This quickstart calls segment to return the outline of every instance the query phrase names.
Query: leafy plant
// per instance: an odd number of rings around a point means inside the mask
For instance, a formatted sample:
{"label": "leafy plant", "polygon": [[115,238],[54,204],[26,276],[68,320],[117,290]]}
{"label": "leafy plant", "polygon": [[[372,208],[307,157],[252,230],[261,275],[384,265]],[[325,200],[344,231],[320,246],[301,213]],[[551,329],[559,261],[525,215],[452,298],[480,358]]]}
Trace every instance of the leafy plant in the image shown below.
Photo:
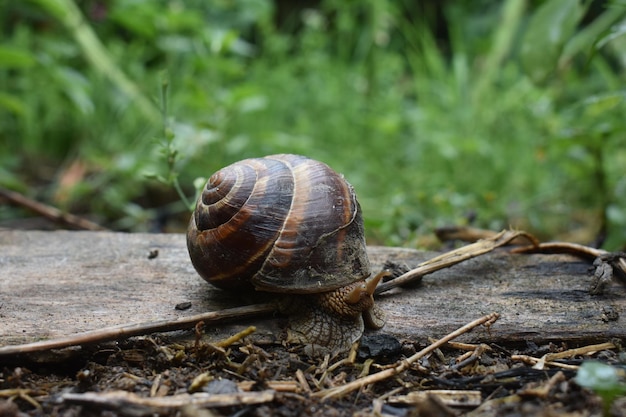
{"label": "leafy plant", "polygon": [[610,409],[615,399],[626,394],[626,383],[623,382],[623,373],[621,379],[618,370],[614,367],[598,361],[585,361],[579,369],[575,379],[576,383],[581,386],[592,390],[602,398],[604,409],[603,415],[610,416]]}
{"label": "leafy plant", "polygon": [[[87,214],[117,230],[150,230],[154,217],[175,217],[174,230],[185,228],[188,207],[179,196],[194,196],[193,182],[238,159],[280,152],[301,153],[324,161],[345,174],[360,196],[370,243],[415,246],[427,244],[422,238],[437,226],[470,222],[495,229],[511,226],[527,229],[543,237],[587,242],[606,229],[606,248],[618,248],[626,242],[626,193],[623,108],[624,8],[616,3],[598,11],[591,3],[553,0],[538,3],[514,0],[420,4],[375,0],[367,2],[324,1],[317,8],[288,7],[266,0],[233,2],[118,0],[114,2],[55,0],[10,3],[3,13],[5,35],[0,43],[0,138],[9,146],[0,150],[0,183],[73,212]],[[168,74],[167,116],[159,112],[163,71]],[[85,167],[68,185],[73,166]]]}
{"label": "leafy plant", "polygon": [[192,203],[190,203],[182,189],[178,179],[179,173],[176,166],[180,155],[179,151],[174,145],[175,134],[171,128],[169,123],[168,108],[168,94],[169,80],[164,76],[161,89],[161,110],[163,122],[163,136],[159,144],[161,148],[161,152],[165,160],[167,169],[165,176],[157,174],[147,174],[146,176],[157,180],[169,186],[174,187],[179,197],[186,207],[192,209]]}

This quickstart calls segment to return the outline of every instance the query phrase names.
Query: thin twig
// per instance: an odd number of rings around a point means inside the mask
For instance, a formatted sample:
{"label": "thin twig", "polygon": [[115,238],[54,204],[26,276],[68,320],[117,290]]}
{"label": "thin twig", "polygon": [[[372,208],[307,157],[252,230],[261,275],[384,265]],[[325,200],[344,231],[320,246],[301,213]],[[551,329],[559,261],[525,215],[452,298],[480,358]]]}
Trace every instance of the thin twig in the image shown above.
{"label": "thin twig", "polygon": [[554,387],[555,387],[566,380],[565,374],[561,370],[552,376],[546,383],[541,386],[537,387],[529,387],[521,390],[520,394],[526,397],[532,396],[540,398],[547,398]]}
{"label": "thin twig", "polygon": [[[539,243],[535,240],[529,245],[512,249],[511,253],[544,253],[561,254],[565,253],[575,255],[582,258],[593,259],[611,254],[604,250],[579,244],[567,242],[553,242]],[[438,228],[435,233],[441,241],[452,240],[461,240],[467,242],[475,242],[481,240],[488,240],[497,238],[502,234],[486,229],[453,226],[453,227]],[[522,245],[523,239],[514,238],[507,243]]]}
{"label": "thin twig", "polygon": [[578,370],[578,366],[554,362],[555,360],[573,357],[573,356],[588,355],[604,350],[608,350],[617,348],[613,342],[600,343],[602,344],[589,345],[577,348],[570,349],[560,352],[552,353],[548,353],[539,358],[526,355],[512,355],[511,359],[515,361],[521,361],[533,365],[533,369],[543,369],[547,366],[559,367],[565,369]]}
{"label": "thin twig", "polygon": [[275,304],[267,303],[227,309],[195,315],[174,320],[164,320],[145,323],[115,326],[100,329],[72,335],[64,337],[19,345],[15,345],[0,347],[0,357],[55,349],[87,344],[101,343],[107,341],[122,339],[134,336],[158,332],[162,332],[185,329],[194,327],[196,323],[202,321],[206,324],[216,324],[235,319],[240,319],[252,317],[256,317],[274,312],[276,308]]}
{"label": "thin twig", "polygon": [[604,350],[613,349],[616,347],[612,342],[603,343],[594,345],[589,345],[577,348],[565,350],[565,351],[553,353],[548,353],[541,357],[539,361],[532,368],[539,369],[543,369],[545,364],[560,359],[568,358],[579,355],[586,355],[594,353],[600,351]]}
{"label": "thin twig", "polygon": [[215,343],[216,346],[222,348],[226,348],[248,336],[256,331],[256,326],[250,326],[236,334],[231,336],[224,340]]}
{"label": "thin twig", "polygon": [[593,260],[598,257],[609,255],[611,252],[579,244],[566,242],[548,242],[546,243],[541,243],[537,245],[527,246],[512,249],[511,253],[533,253],[556,254],[571,254],[583,258]]}
{"label": "thin twig", "polygon": [[111,410],[119,410],[131,415],[141,415],[156,414],[168,410],[177,409],[187,406],[210,407],[223,407],[228,406],[258,404],[274,401],[275,395],[275,390],[266,390],[264,391],[242,392],[219,394],[200,393],[186,394],[180,394],[162,397],[142,397],[136,394],[124,391],[98,392],[74,393],[66,393],[61,396],[62,400],[67,403],[85,405],[96,408]]}
{"label": "thin twig", "polygon": [[515,239],[525,238],[533,245],[539,244],[535,237],[526,232],[520,231],[505,230],[487,239],[480,240],[474,243],[443,254],[421,263],[415,268],[392,280],[379,284],[375,292],[377,294],[387,291],[398,286],[402,286],[414,281],[421,279],[423,276],[484,254],[509,243]]}
{"label": "thin twig", "polygon": [[3,197],[12,203],[26,208],[54,222],[67,224],[76,227],[80,229],[98,231],[109,230],[101,226],[88,220],[72,214],[63,212],[56,208],[39,202],[29,198],[19,193],[0,187],[0,197]]}
{"label": "thin twig", "polygon": [[[468,226],[448,226],[446,227],[441,227],[434,230],[435,234],[440,241],[444,242],[457,240],[469,243],[473,243],[479,240],[492,238],[499,233],[492,230],[472,227]],[[514,245],[519,244],[528,244],[527,238],[521,237],[511,240],[510,244]]]}
{"label": "thin twig", "polygon": [[425,355],[442,346],[446,343],[480,325],[486,324],[490,325],[499,318],[499,314],[492,313],[471,322],[452,332],[420,351],[408,358],[399,362],[397,366],[380,372],[357,379],[341,386],[319,391],[312,395],[316,397],[320,397],[325,400],[342,396],[370,384],[382,381],[399,374],[407,369]]}
{"label": "thin twig", "polygon": [[597,268],[597,281],[592,282],[592,286],[590,290],[591,294],[601,294],[605,286],[614,278],[626,286],[626,253],[622,252],[611,252],[579,244],[566,242],[549,242],[536,245],[515,248],[510,252],[515,253],[538,253],[561,254],[570,254],[580,258],[592,261]]}
{"label": "thin twig", "polygon": [[0,398],[7,398],[12,401],[18,398],[23,400],[27,402],[40,411],[42,410],[41,404],[36,400],[32,397],[40,396],[44,394],[44,392],[31,390],[32,389],[14,388],[6,389],[0,390]]}
{"label": "thin twig", "polygon": [[530,365],[536,366],[541,362],[541,369],[547,366],[555,367],[570,370],[578,370],[580,366],[576,365],[572,365],[558,362],[548,361],[544,361],[540,358],[536,358],[531,356],[525,355],[511,355],[510,359],[513,361],[520,361]]}

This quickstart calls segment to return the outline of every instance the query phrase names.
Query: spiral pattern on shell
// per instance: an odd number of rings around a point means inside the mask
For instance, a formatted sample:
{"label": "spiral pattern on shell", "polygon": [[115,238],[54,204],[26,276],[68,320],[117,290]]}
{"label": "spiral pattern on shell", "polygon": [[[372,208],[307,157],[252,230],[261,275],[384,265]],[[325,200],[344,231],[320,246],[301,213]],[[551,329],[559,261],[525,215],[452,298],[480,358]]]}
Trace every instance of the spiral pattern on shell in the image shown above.
{"label": "spiral pattern on shell", "polygon": [[333,290],[369,276],[370,268],[365,245],[361,210],[352,186],[340,175],[323,163],[301,156],[284,154],[244,160],[225,167],[211,176],[198,200],[188,228],[187,243],[192,263],[200,275],[209,282],[222,288],[251,289],[283,293],[317,293]]}

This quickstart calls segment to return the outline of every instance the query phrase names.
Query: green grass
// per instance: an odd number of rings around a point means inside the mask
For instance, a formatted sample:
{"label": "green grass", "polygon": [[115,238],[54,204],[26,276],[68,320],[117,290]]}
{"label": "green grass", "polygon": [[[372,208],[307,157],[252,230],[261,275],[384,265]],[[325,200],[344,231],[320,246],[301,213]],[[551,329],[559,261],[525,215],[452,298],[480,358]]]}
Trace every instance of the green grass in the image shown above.
{"label": "green grass", "polygon": [[[609,233],[605,248],[616,249],[626,245],[625,71],[624,22],[626,8],[616,2],[601,10],[587,10],[588,3],[550,0],[535,6],[523,1],[453,2],[443,8],[445,31],[435,32],[431,9],[415,10],[409,3],[374,0],[366,2],[324,1],[319,9],[300,10],[276,24],[272,2],[257,0],[238,2],[183,2],[118,0],[104,10],[100,1],[86,2],[81,13],[70,0],[41,0],[7,7],[2,18],[7,23],[0,49],[0,137],[8,146],[0,150],[0,184],[122,230],[148,230],[153,219],[164,211],[187,216],[185,207],[174,191],[175,178],[187,196],[193,198],[195,177],[207,177],[221,166],[246,157],[283,152],[300,153],[325,161],[354,184],[364,209],[367,235],[371,243],[417,246],[438,226],[463,223],[474,216],[476,225],[497,229],[510,226],[528,229],[545,239],[558,238],[585,242],[593,239],[604,223]],[[169,80],[167,123],[173,135],[166,139],[159,111],[162,79]],[[60,183],[76,160],[87,166],[85,173],[68,186]],[[0,217],[18,216],[24,214],[4,208]]]}

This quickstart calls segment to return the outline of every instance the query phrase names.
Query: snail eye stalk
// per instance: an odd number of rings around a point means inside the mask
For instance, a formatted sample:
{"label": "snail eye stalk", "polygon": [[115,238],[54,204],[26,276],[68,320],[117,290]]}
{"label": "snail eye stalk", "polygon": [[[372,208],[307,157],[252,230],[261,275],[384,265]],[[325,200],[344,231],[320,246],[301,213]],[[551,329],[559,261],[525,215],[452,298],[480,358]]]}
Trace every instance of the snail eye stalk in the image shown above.
{"label": "snail eye stalk", "polygon": [[350,290],[345,299],[348,304],[356,304],[360,302],[364,296],[373,296],[375,290],[380,281],[386,276],[391,274],[387,271],[382,271],[373,278],[367,281],[361,283]]}

